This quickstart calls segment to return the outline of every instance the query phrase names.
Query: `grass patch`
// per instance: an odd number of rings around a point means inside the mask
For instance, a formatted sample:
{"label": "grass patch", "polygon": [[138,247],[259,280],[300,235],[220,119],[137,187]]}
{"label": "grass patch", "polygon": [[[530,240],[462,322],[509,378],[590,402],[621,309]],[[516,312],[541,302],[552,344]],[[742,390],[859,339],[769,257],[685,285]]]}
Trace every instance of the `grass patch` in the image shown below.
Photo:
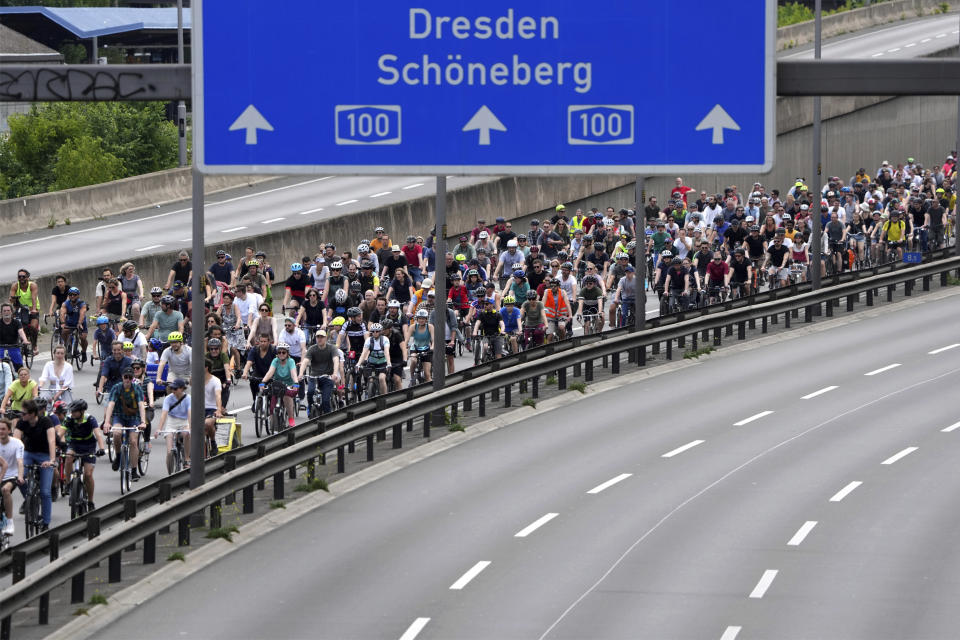
{"label": "grass patch", "polygon": [[941,2],[938,6],[940,13],[944,14],[948,12],[950,8],[950,5],[946,2]]}
{"label": "grass patch", "polygon": [[181,552],[177,551],[170,554],[167,558],[168,562],[174,561],[178,561],[185,562],[185,555]]}
{"label": "grass patch", "polygon": [[95,593],[90,597],[89,604],[92,605],[107,605],[107,598],[100,593]]}
{"label": "grass patch", "polygon": [[557,377],[554,375],[548,375],[546,379],[546,384],[551,385],[556,385],[558,381],[557,382]]}
{"label": "grass patch", "polygon": [[711,346],[706,347],[698,348],[698,349],[685,352],[683,356],[685,360],[686,359],[696,359],[703,355],[706,355],[716,350]]}
{"label": "grass patch", "polygon": [[269,505],[271,509],[285,509],[285,501],[281,500],[277,500],[270,502],[270,505]]}
{"label": "grass patch", "polygon": [[948,286],[955,286],[960,285],[960,278],[959,278],[952,276],[948,276],[947,281]]}
{"label": "grass patch", "polygon": [[65,218],[64,223],[65,225],[69,226],[71,223],[69,216],[68,218]]}
{"label": "grass patch", "polygon": [[89,615],[88,610],[87,608],[83,607],[79,607],[73,612],[73,616]]}
{"label": "grass patch", "polygon": [[227,540],[228,542],[232,542],[232,534],[240,531],[236,525],[231,525],[223,527],[210,529],[207,533],[205,537],[211,539],[215,539],[219,538]]}
{"label": "grass patch", "polygon": [[573,382],[568,385],[568,388],[572,391],[578,391],[582,394],[584,394],[587,386],[586,383],[577,381],[579,382]]}
{"label": "grass patch", "polygon": [[522,405],[531,407],[535,409],[537,404],[535,399],[531,398],[527,398],[523,400]]}
{"label": "grass patch", "polygon": [[453,432],[461,432],[465,431],[465,427],[458,422],[452,424],[448,426],[448,431]]}
{"label": "grass patch", "polygon": [[326,480],[319,478],[314,478],[313,480],[299,484],[294,490],[297,492],[313,492],[318,490],[329,491]]}

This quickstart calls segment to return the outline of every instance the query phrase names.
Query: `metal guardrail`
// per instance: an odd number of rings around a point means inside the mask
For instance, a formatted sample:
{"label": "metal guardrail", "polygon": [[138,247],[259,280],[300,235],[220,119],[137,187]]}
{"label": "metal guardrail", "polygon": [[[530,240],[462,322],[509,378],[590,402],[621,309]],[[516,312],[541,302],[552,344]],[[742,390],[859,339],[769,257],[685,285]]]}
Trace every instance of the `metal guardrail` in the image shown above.
{"label": "metal guardrail", "polygon": [[[286,470],[317,459],[323,454],[337,450],[338,473],[345,470],[345,448],[366,438],[369,461],[375,434],[392,431],[394,449],[402,445],[403,424],[423,417],[424,437],[429,437],[431,414],[476,399],[483,417],[487,393],[503,390],[505,405],[510,406],[512,386],[530,381],[536,394],[539,377],[556,373],[560,390],[567,387],[567,368],[584,368],[585,381],[592,381],[594,360],[612,356],[612,373],[619,373],[621,356],[626,353],[635,366],[644,366],[647,348],[664,343],[670,358],[674,341],[680,349],[688,336],[695,347],[698,336],[711,332],[715,346],[721,343],[723,330],[737,326],[737,337],[744,340],[747,323],[775,321],[780,314],[789,328],[792,312],[802,310],[806,323],[821,309],[828,318],[843,297],[850,312],[863,294],[869,307],[880,290],[886,289],[889,300],[900,283],[910,296],[918,279],[926,291],[935,275],[946,285],[950,271],[960,270],[960,258],[952,257],[934,261],[929,255],[925,264],[911,267],[900,265],[879,268],[876,275],[836,278],[836,285],[813,292],[803,286],[780,289],[701,310],[695,319],[679,315],[648,322],[649,329],[638,332],[626,328],[575,338],[477,366],[449,377],[450,385],[436,393],[426,384],[356,404],[209,461],[206,484],[173,497],[173,489],[187,485],[187,476],[183,472],[132,493],[128,499],[93,512],[87,518],[56,527],[42,540],[33,539],[17,546],[6,563],[12,567],[14,584],[0,593],[0,616],[7,632],[10,615],[69,580],[82,595],[84,572],[96,563],[109,558],[111,576],[120,574],[120,553],[134,541],[144,541],[144,563],[154,562],[157,531],[177,523],[181,535],[189,535],[189,517],[210,507],[212,522],[219,518],[220,504],[241,492],[244,513],[253,513],[253,487],[266,479],[282,477]],[[26,562],[39,554],[32,544],[50,552],[51,562],[29,576],[25,575]],[[83,542],[58,558],[60,546],[79,536]],[[118,513],[121,523],[104,529]]]}

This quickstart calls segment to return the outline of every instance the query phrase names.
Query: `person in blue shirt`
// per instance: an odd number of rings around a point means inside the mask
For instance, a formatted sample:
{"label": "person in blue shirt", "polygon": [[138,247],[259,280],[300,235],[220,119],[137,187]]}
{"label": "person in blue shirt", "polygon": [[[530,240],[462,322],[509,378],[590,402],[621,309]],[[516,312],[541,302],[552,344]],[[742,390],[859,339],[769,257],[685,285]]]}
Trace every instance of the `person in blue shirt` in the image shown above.
{"label": "person in blue shirt", "polygon": [[110,326],[109,317],[102,315],[97,318],[97,328],[94,333],[96,352],[94,356],[102,361],[107,359],[111,353],[111,345],[116,339],[116,334]]}
{"label": "person in blue shirt", "polygon": [[157,424],[156,439],[163,435],[166,439],[166,462],[169,474],[173,472],[173,462],[174,440],[178,434],[182,435],[185,467],[190,465],[190,397],[186,391],[186,382],[181,379],[176,379],[168,384],[167,388],[171,393],[164,398],[161,415]]}
{"label": "person in blue shirt", "polygon": [[521,314],[520,310],[516,307],[516,298],[511,295],[503,298],[503,306],[500,311],[503,320],[504,330],[509,339],[512,353],[518,353],[518,336],[520,331],[519,324]]}
{"label": "person in blue shirt", "polygon": [[72,330],[77,332],[82,350],[81,363],[86,362],[86,352],[88,344],[86,314],[88,307],[86,303],[79,298],[80,292],[77,287],[70,287],[67,294],[67,298],[63,303],[59,311],[62,338],[63,344],[69,345],[69,337]]}

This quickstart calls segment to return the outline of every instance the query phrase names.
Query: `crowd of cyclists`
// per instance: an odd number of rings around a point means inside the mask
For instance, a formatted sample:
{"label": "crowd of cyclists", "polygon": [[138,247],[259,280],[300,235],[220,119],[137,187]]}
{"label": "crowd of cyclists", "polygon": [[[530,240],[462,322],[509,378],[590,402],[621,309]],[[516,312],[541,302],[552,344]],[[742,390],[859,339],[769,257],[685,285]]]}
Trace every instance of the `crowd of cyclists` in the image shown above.
{"label": "crowd of cyclists", "polygon": [[[59,275],[47,301],[26,269],[21,269],[6,301],[0,305],[0,454],[6,535],[12,534],[14,488],[29,496],[31,474],[39,483],[36,531],[49,526],[53,493],[64,490],[74,469],[83,504],[71,496],[71,514],[94,508],[93,466],[105,452],[128,485],[144,472],[152,438],[166,439],[168,471],[189,464],[191,336],[196,329],[204,332],[204,404],[207,452],[216,452],[215,432],[235,384],[249,386],[257,435],[290,427],[301,410],[312,416],[391,390],[431,381],[433,350],[444,349],[448,373],[455,369],[455,356],[470,352],[477,363],[571,336],[576,324],[585,334],[632,323],[639,290],[656,291],[664,314],[805,280],[813,267],[826,274],[868,266],[950,243],[956,211],[956,153],[927,170],[911,158],[896,166],[884,161],[876,171],[859,170],[847,181],[834,176],[818,188],[799,178],[784,191],[756,183],[744,194],[734,185],[718,193],[695,190],[678,177],[663,205],[653,196],[636,211],[611,207],[571,211],[559,203],[548,217],[530,220],[523,230],[504,218],[481,219],[442,256],[436,255],[434,232],[407,235],[400,245],[380,226],[348,248],[325,243],[287,268],[273,267],[265,253],[248,246],[239,257],[219,250],[202,278],[203,292],[192,292],[193,262],[181,251],[163,283],[144,284],[132,263],[103,270],[96,290],[83,292]],[[43,323],[51,335],[51,357],[35,381],[30,370]],[[817,214],[823,223],[822,264],[811,265],[810,234]],[[73,374],[88,363],[99,371],[93,390],[77,389]],[[192,305],[203,302],[205,326],[191,327]],[[448,299],[438,302],[433,283],[444,277]],[[443,313],[444,336],[434,335],[434,314]],[[638,255],[645,255],[645,279],[637,279]]]}

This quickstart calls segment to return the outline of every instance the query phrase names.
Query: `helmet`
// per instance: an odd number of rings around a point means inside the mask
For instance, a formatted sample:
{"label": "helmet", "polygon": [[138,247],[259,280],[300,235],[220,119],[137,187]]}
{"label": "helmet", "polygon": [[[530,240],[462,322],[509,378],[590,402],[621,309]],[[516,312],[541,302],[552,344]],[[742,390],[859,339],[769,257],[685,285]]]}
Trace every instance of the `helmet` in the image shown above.
{"label": "helmet", "polygon": [[135,321],[131,320],[127,320],[123,323],[122,327],[124,331],[131,331],[136,329],[138,325]]}
{"label": "helmet", "polygon": [[331,263],[330,268],[332,270],[342,270],[343,266],[342,262],[340,261],[335,261]]}
{"label": "helmet", "polygon": [[758,231],[760,230],[760,226],[755,224],[750,227],[751,232],[752,231]]}
{"label": "helmet", "polygon": [[357,280],[355,280],[351,282],[350,283],[349,287],[351,291],[357,290],[355,291],[357,291],[361,290],[362,286],[360,282]]}
{"label": "helmet", "polygon": [[208,348],[213,348],[220,347],[221,343],[220,339],[216,338],[211,338],[208,342],[207,344]]}
{"label": "helmet", "polygon": [[562,262],[566,261],[568,257],[568,254],[564,251],[559,251],[557,255],[557,259]]}
{"label": "helmet", "polygon": [[70,287],[68,290],[68,294],[79,294],[80,292],[78,288],[76,287]]}
{"label": "helmet", "polygon": [[661,252],[661,257],[666,259],[667,258],[672,258],[673,256],[672,252],[668,250],[664,250],[666,251]]}
{"label": "helmet", "polygon": [[734,250],[734,255],[745,255],[745,252],[742,247],[739,247]]}
{"label": "helmet", "polygon": [[478,286],[474,291],[474,292],[478,297],[482,297],[486,295],[486,290],[485,286]]}
{"label": "helmet", "polygon": [[466,255],[461,253],[462,254],[458,254],[455,256],[455,260],[459,262],[464,262],[467,260]]}
{"label": "helmet", "polygon": [[388,331],[392,329],[394,324],[392,319],[387,318],[381,321],[381,323],[384,331]]}
{"label": "helmet", "polygon": [[393,299],[388,302],[388,308],[400,308],[401,304],[399,300]]}
{"label": "helmet", "polygon": [[177,331],[168,333],[167,340],[168,343],[173,342],[183,342],[183,337],[181,333]]}
{"label": "helmet", "polygon": [[750,223],[754,222],[755,220],[754,216],[747,215],[745,219],[745,222]]}
{"label": "helmet", "polygon": [[137,367],[135,366],[145,367],[145,363],[142,359],[138,358],[134,358],[132,362],[132,366]]}
{"label": "helmet", "polygon": [[491,281],[485,281],[484,283],[484,287],[485,289],[492,288],[496,289],[496,285]]}
{"label": "helmet", "polygon": [[406,239],[406,240],[407,243],[411,243],[416,242],[416,237],[412,235],[408,235]]}
{"label": "helmet", "polygon": [[560,284],[560,280],[556,278],[551,278],[549,281],[549,285],[552,286],[559,286]]}
{"label": "helmet", "polygon": [[369,252],[369,246],[366,244],[360,244],[357,248],[357,252],[360,253],[365,253]]}
{"label": "helmet", "polygon": [[450,275],[450,279],[453,280],[457,280],[457,281],[462,279],[461,273],[459,271]]}
{"label": "helmet", "polygon": [[562,269],[566,269],[571,270],[573,269],[573,265],[571,262],[567,261],[568,262],[564,262],[561,266]]}
{"label": "helmet", "polygon": [[289,353],[290,345],[285,342],[279,342],[276,347],[276,350],[282,350],[280,349],[287,350]]}
{"label": "helmet", "polygon": [[347,310],[346,314],[348,318],[362,315],[362,311],[357,307],[351,307]]}
{"label": "helmet", "polygon": [[72,412],[78,411],[83,412],[87,410],[88,406],[87,401],[83,399],[76,399],[69,404],[69,411]]}
{"label": "helmet", "polygon": [[526,275],[522,269],[517,269],[513,271],[513,277],[518,278],[522,278]]}
{"label": "helmet", "polygon": [[467,277],[475,276],[479,277],[479,271],[475,269],[471,269],[466,272]]}
{"label": "helmet", "polygon": [[617,259],[629,259],[629,254],[628,254],[624,252],[620,252],[614,257]]}
{"label": "helmet", "polygon": [[163,344],[161,340],[157,338],[151,338],[149,342],[150,346],[156,351],[162,349]]}
{"label": "helmet", "polygon": [[67,412],[67,406],[65,402],[60,400],[56,400],[53,404],[52,408],[54,413]]}
{"label": "helmet", "polygon": [[161,299],[161,304],[172,305],[176,302],[173,296],[169,295],[164,295]]}
{"label": "helmet", "polygon": [[222,257],[226,257],[226,252],[223,250],[218,250],[215,255],[216,255],[217,258]]}
{"label": "helmet", "polygon": [[42,415],[45,413],[48,402],[48,400],[42,396],[34,398],[34,402],[37,408],[38,414]]}
{"label": "helmet", "polygon": [[537,294],[535,290],[528,290],[526,294],[526,298],[529,300],[533,300],[537,298]]}
{"label": "helmet", "polygon": [[489,233],[486,231],[482,231],[478,234],[479,239],[486,239],[489,237]]}
{"label": "helmet", "polygon": [[514,296],[506,296],[502,301],[504,305],[512,304],[516,304],[516,300]]}
{"label": "helmet", "polygon": [[98,326],[102,324],[109,324],[109,319],[106,315],[102,315],[97,318],[96,323]]}
{"label": "helmet", "polygon": [[486,298],[484,301],[485,304],[496,304],[496,299],[493,297],[488,297],[490,298]]}
{"label": "helmet", "polygon": [[342,316],[338,316],[331,320],[330,325],[333,326],[341,326],[343,325],[345,321],[343,317]]}
{"label": "helmet", "polygon": [[296,262],[291,264],[290,268],[291,272],[295,273],[298,272],[302,272],[303,268],[302,264],[298,262]]}
{"label": "helmet", "polygon": [[420,318],[428,318],[429,316],[429,312],[425,309],[420,309],[415,313],[415,317]]}
{"label": "helmet", "polygon": [[505,218],[501,217],[496,217],[495,219],[495,223],[503,223],[505,222]]}
{"label": "helmet", "polygon": [[122,350],[125,351],[131,351],[135,348],[134,347],[133,343],[129,341],[124,341],[122,344]]}
{"label": "helmet", "polygon": [[555,209],[557,211],[563,211],[565,210],[565,206],[562,204],[558,204]]}
{"label": "helmet", "polygon": [[343,303],[347,300],[348,294],[346,290],[342,289],[338,289],[335,294],[335,301],[338,303]]}
{"label": "helmet", "polygon": [[529,224],[535,226],[540,224],[540,221],[537,219],[532,219]]}
{"label": "helmet", "polygon": [[382,331],[383,327],[380,323],[372,323],[370,327],[370,332],[375,332]]}
{"label": "helmet", "polygon": [[637,241],[630,241],[627,245],[627,249],[635,249],[637,245],[636,242]]}

